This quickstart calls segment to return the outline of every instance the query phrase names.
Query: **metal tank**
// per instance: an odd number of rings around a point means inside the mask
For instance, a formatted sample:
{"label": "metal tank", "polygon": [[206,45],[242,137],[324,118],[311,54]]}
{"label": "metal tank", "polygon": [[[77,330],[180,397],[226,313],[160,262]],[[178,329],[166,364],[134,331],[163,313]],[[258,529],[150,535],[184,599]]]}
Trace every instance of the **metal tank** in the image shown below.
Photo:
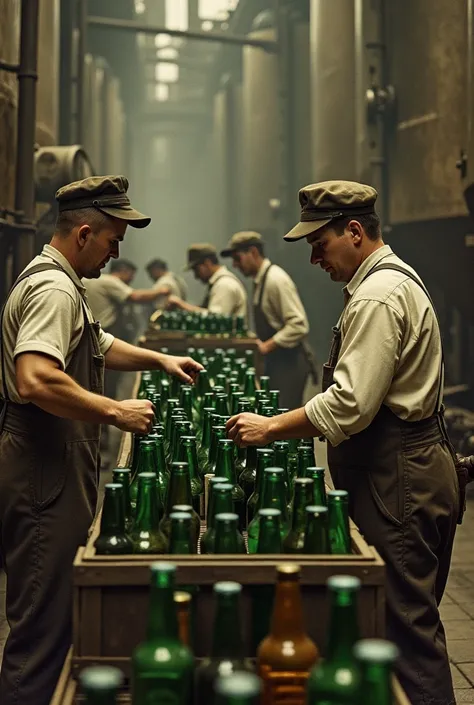
{"label": "metal tank", "polygon": [[38,67],[37,107],[36,120],[36,141],[41,147],[58,143],[58,132],[59,68],[60,64],[59,53],[59,0],[42,0],[40,4],[39,22]]}
{"label": "metal tank", "polygon": [[466,210],[462,194],[462,185],[456,165],[462,147],[466,145],[467,107],[466,93],[467,77],[467,0],[399,0],[395,3],[387,3],[387,25],[390,29],[391,80],[397,92],[398,116],[391,140],[390,161],[390,215],[392,223],[426,220],[464,215]]}
{"label": "metal tank", "polygon": [[[16,144],[17,96],[17,78],[15,73],[8,72],[0,69],[0,211],[5,208],[13,210],[14,204]],[[19,13],[20,5],[19,0],[0,0],[0,60],[9,64],[17,64],[19,48]]]}
{"label": "metal tank", "polygon": [[104,172],[111,174],[122,174],[125,170],[125,141],[126,137],[125,130],[125,117],[123,105],[120,94],[120,81],[115,77],[111,76],[106,84],[106,107],[104,123],[105,134],[104,135],[105,148],[104,163]]}
{"label": "metal tank", "polygon": [[[258,48],[245,46],[243,50],[242,109],[242,221],[240,227],[253,229],[269,234],[273,232],[277,223],[276,216],[280,194],[281,178],[281,125],[278,86],[278,62],[277,55]],[[255,39],[276,41],[276,33],[272,12],[264,12],[255,19],[250,36]]]}

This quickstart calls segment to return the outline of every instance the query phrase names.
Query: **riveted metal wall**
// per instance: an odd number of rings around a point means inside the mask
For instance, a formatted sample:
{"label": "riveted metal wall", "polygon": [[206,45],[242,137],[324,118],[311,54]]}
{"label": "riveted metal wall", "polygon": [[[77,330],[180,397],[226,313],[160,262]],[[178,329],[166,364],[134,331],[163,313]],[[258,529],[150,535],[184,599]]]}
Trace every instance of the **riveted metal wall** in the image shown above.
{"label": "riveted metal wall", "polygon": [[396,3],[387,2],[387,24],[391,47],[391,80],[396,88],[398,99],[397,123],[391,140],[390,163],[390,218],[393,223],[399,223],[464,215],[466,210],[462,195],[462,186],[456,166],[460,151],[466,140],[467,9],[465,0],[397,0]]}
{"label": "riveted metal wall", "polygon": [[[277,72],[278,66],[276,55],[254,47],[245,47],[243,51],[242,114],[242,227],[254,229],[263,232],[273,231],[275,224],[275,216],[270,206],[270,200],[279,198],[281,167],[279,145],[281,135]],[[268,28],[250,33],[249,37],[274,41],[276,37],[275,29]]]}

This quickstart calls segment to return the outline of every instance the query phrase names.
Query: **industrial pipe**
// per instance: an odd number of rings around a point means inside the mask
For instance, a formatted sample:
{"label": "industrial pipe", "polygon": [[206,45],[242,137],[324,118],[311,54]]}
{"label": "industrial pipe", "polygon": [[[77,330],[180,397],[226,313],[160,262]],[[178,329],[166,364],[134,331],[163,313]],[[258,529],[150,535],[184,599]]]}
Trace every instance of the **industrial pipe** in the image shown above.
{"label": "industrial pipe", "polygon": [[87,20],[87,0],[77,0],[77,16],[78,38],[77,49],[76,86],[76,144],[83,144],[85,135],[84,104],[84,84],[86,44]]}
{"label": "industrial pipe", "polygon": [[37,64],[39,24],[39,0],[21,0],[20,61],[18,75],[18,102],[17,149],[15,191],[15,209],[18,213],[17,222],[21,227],[14,241],[13,274],[14,279],[34,257],[34,231],[35,209],[34,172],[34,159],[36,108]]}

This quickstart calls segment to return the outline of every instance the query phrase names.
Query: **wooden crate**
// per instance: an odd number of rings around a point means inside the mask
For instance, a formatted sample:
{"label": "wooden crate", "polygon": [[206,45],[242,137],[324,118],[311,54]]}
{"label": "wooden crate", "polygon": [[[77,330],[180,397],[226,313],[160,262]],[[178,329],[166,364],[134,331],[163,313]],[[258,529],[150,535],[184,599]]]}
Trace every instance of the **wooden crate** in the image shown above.
{"label": "wooden crate", "polygon": [[226,349],[231,348],[235,348],[239,354],[250,348],[254,353],[254,364],[258,377],[263,373],[263,358],[258,351],[258,348],[255,337],[241,338],[201,337],[188,336],[184,333],[169,331],[162,332],[153,328],[149,328],[144,335],[139,338],[138,344],[142,347],[157,351],[166,346],[171,354],[185,354],[189,347],[202,348],[206,350],[212,350],[218,348]]}
{"label": "wooden crate", "polygon": [[[77,705],[83,701],[79,693],[79,687],[72,671],[72,652],[70,652],[65,662],[63,669],[50,705]],[[398,680],[394,676],[393,683],[394,705],[411,705]],[[130,705],[131,701],[129,688],[127,687],[119,694],[118,703],[121,705]]]}

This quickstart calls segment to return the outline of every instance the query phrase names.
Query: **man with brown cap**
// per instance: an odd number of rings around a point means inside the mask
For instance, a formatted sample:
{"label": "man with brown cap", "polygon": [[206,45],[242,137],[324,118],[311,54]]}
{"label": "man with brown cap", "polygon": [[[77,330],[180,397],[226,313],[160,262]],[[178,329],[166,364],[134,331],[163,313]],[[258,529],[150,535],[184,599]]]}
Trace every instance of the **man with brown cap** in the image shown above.
{"label": "man with brown cap", "polygon": [[153,406],[146,400],[116,401],[102,396],[103,367],[121,370],[162,369],[190,383],[201,366],[189,358],[172,357],[140,349],[107,334],[95,323],[86,298],[82,277],[98,277],[110,258],[117,258],[127,225],[143,229],[151,220],[132,208],[127,194],[128,180],[121,176],[93,177],[65,186],[56,193],[59,211],[53,239],[19,276],[11,291],[0,318],[0,388],[3,402],[0,424],[0,509],[1,545],[7,579],[6,612],[10,630],[5,647],[0,682],[1,705],[48,705],[71,641],[72,591],[72,564],[78,546],[84,544],[96,507],[100,423],[137,433],[148,433],[153,421]]}
{"label": "man with brown cap", "polygon": [[203,311],[230,316],[240,316],[247,317],[247,296],[244,287],[237,277],[224,266],[219,263],[216,249],[213,245],[205,243],[191,245],[187,252],[188,262],[184,271],[192,270],[196,279],[208,285],[207,293],[200,307],[175,296],[170,296],[168,300],[168,306],[180,308],[187,311]]}
{"label": "man with brown cap", "polygon": [[292,409],[301,405],[305,386],[309,371],[308,360],[309,346],[306,339],[309,329],[307,317],[295,284],[289,275],[280,267],[265,257],[264,244],[260,234],[252,231],[242,231],[233,235],[227,247],[220,254],[224,257],[232,257],[234,267],[238,269],[246,276],[254,278],[254,290],[253,297],[254,317],[259,349],[265,360],[265,372],[270,378],[272,387],[280,390],[280,402],[283,408]]}
{"label": "man with brown cap", "polygon": [[372,187],[353,182],[329,181],[304,187],[300,192],[301,222],[284,237],[288,242],[305,238],[312,249],[311,262],[330,274],[332,280],[344,283],[344,309],[336,328],[328,363],[324,366],[323,390],[304,407],[272,419],[246,414],[228,420],[228,434],[240,445],[264,445],[277,439],[323,436],[328,440],[328,460],[335,487],[348,490],[351,515],[369,543],[374,545],[386,562],[387,636],[401,648],[396,671],[412,705],[455,703],[444,630],[438,608],[446,584],[457,520],[462,514],[454,454],[446,433],[442,412],[443,378],[443,354],[437,317],[428,292],[417,273],[395,255],[382,239],[379,220],[374,207],[377,194]]}

